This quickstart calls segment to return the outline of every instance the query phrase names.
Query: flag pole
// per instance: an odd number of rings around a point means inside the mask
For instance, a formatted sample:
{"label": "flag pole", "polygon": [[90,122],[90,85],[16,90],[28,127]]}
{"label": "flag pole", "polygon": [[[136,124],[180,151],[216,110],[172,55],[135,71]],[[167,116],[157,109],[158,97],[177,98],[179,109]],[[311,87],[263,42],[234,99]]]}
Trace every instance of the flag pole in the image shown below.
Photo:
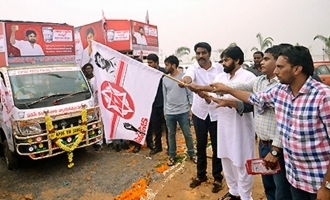
{"label": "flag pole", "polygon": [[102,27],[101,27],[103,31],[104,41],[104,45],[107,41],[107,38],[106,40],[107,36],[107,24],[104,12],[102,9],[102,20],[101,18]]}
{"label": "flag pole", "polygon": [[164,73],[163,76],[164,76],[176,82],[185,86],[187,85],[187,84],[169,75]]}

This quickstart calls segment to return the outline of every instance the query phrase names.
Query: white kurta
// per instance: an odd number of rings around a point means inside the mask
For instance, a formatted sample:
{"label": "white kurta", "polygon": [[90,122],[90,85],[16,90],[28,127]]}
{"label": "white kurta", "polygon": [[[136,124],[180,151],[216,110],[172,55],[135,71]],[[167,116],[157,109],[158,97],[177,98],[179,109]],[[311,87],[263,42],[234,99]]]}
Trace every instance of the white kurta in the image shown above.
{"label": "white kurta", "polygon": [[22,56],[38,56],[45,55],[40,45],[35,43],[36,44],[31,45],[29,41],[19,40],[15,40],[15,44],[12,46],[14,46],[20,50],[21,57]]}
{"label": "white kurta", "polygon": [[147,45],[148,45],[147,42],[147,41],[144,35],[142,35],[138,32],[134,32],[134,36],[136,39],[136,44]]}
{"label": "white kurta", "polygon": [[[234,108],[231,109],[227,107],[222,107],[217,110],[219,111],[218,118],[218,131],[217,140],[218,150],[217,154],[219,158],[228,158],[232,161],[235,166],[240,167],[244,167],[245,161],[254,157],[254,146],[255,134],[253,118],[253,113],[244,113],[241,117]],[[248,71],[241,68],[237,70],[234,77],[230,79],[230,74],[225,73],[221,73],[215,77],[214,82],[220,82],[224,84],[236,82],[247,82],[255,78],[255,75]],[[235,98],[228,94],[223,96],[226,98]]]}

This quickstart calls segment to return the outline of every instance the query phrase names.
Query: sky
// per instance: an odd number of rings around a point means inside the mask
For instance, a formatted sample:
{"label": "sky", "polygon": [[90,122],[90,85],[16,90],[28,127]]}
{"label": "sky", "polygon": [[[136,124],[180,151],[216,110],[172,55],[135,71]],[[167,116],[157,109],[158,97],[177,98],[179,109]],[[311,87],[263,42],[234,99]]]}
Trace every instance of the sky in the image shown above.
{"label": "sky", "polygon": [[[160,58],[173,54],[177,48],[184,46],[189,48],[193,52],[186,58],[187,63],[194,54],[193,49],[194,45],[199,42],[208,42],[214,50],[226,48],[229,44],[235,42],[243,51],[247,60],[252,58],[251,47],[258,47],[256,34],[261,33],[263,37],[271,37],[275,40],[272,44],[287,43],[304,45],[309,48],[315,60],[323,60],[323,42],[312,39],[317,35],[322,35],[330,38],[330,0],[205,0],[98,0],[88,1],[66,0],[36,0],[32,1],[18,0],[7,0],[4,7],[4,0],[2,0],[2,6],[0,6],[0,19],[7,20],[35,21],[44,22],[65,23],[75,26],[79,26],[101,20],[103,9],[106,19],[130,19],[143,22],[148,9],[150,24],[158,26]],[[219,55],[213,51],[212,60],[218,60]]]}

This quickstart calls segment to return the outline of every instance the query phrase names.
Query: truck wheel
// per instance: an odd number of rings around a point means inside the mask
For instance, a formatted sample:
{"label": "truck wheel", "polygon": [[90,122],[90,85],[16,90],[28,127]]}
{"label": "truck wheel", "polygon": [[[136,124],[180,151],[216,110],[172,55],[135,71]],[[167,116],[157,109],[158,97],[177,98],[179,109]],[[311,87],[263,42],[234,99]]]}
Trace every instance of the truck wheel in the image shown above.
{"label": "truck wheel", "polygon": [[0,143],[0,157],[4,157],[4,149],[3,144]]}
{"label": "truck wheel", "polygon": [[6,140],[3,141],[3,146],[4,156],[6,161],[7,167],[9,170],[13,170],[18,168],[18,155],[14,152],[12,152],[9,148],[8,144]]}

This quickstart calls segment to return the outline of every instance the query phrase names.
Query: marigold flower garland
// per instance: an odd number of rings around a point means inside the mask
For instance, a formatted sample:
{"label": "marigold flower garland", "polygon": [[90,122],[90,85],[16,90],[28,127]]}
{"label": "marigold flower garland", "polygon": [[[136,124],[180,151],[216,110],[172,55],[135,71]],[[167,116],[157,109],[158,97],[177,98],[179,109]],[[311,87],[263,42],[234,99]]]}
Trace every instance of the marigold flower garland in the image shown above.
{"label": "marigold flower garland", "polygon": [[148,183],[146,179],[145,178],[141,178],[136,182],[133,184],[132,184],[131,188],[126,190],[121,194],[115,197],[114,200],[140,200],[142,196],[143,197],[147,197],[147,195],[146,191]]}
{"label": "marigold flower garland", "polygon": [[73,150],[77,148],[80,143],[87,132],[87,111],[84,105],[83,108],[81,112],[81,117],[82,121],[80,126],[81,130],[75,137],[76,140],[71,144],[66,145],[62,143],[62,139],[56,137],[56,135],[54,127],[52,123],[52,119],[51,116],[48,115],[48,112],[45,112],[45,120],[46,128],[49,134],[49,138],[54,141],[57,146],[64,151],[66,151],[68,156],[68,162],[69,160],[68,168],[72,168],[74,166],[73,159]]}

